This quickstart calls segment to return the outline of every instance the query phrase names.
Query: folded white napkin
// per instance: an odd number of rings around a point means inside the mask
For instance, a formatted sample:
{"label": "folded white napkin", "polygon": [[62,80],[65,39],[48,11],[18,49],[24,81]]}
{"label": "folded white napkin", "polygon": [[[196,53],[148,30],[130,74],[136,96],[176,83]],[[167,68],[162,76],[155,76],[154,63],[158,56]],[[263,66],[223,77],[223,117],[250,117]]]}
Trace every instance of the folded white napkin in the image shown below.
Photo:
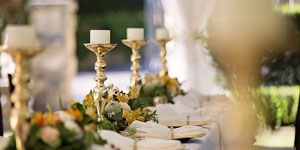
{"label": "folded white napkin", "polygon": [[176,126],[193,125],[197,125],[195,126],[202,125],[209,125],[211,122],[211,118],[209,117],[204,116],[200,117],[189,117],[173,116],[169,115],[171,116],[164,116],[159,118],[159,124],[167,126]]}
{"label": "folded white napkin", "polygon": [[166,139],[170,139],[170,136],[171,132],[169,128],[165,126],[161,125],[158,124],[151,121],[145,122],[147,123],[135,120],[128,128],[132,128],[136,129],[136,133],[135,136],[139,137],[155,138]]}
{"label": "folded white napkin", "polygon": [[183,104],[183,106],[186,106],[193,109],[196,108],[200,107],[201,105],[201,99],[202,99],[204,98],[200,96],[196,91],[192,90],[190,90],[187,94],[183,95],[176,96],[176,97],[172,100],[176,103],[174,104],[179,103]]}
{"label": "folded white napkin", "polygon": [[175,140],[171,140],[151,139],[145,139],[137,141],[134,141],[134,140],[127,137],[125,137],[115,132],[106,130],[101,130],[103,131],[99,131],[100,136],[108,142],[109,144],[113,144],[115,147],[120,149],[121,150],[166,150],[179,150],[184,148],[180,142],[180,141]]}
{"label": "folded white napkin", "polygon": [[211,118],[202,116],[201,111],[199,110],[194,110],[178,103],[176,104],[160,104],[155,107],[156,112],[157,111],[159,122],[159,124],[167,126],[174,126],[193,125],[205,125],[210,124],[210,119]]}
{"label": "folded white napkin", "polygon": [[200,94],[193,90],[190,90],[186,95],[182,95],[176,96],[173,100],[175,103],[175,105],[184,106],[190,108],[195,109],[209,105],[225,105],[232,102],[230,100],[226,95],[222,95],[204,96],[200,95]]}
{"label": "folded white napkin", "polygon": [[175,116],[184,117],[189,116],[198,117],[202,116],[201,111],[197,110],[194,110],[186,106],[181,104],[181,102],[173,104],[159,104],[153,109],[157,111],[157,114],[160,119],[160,117],[169,116]]}
{"label": "folded white napkin", "polygon": [[173,129],[169,129],[168,127],[161,125],[155,123],[150,121],[145,123],[145,122],[138,121],[134,121],[128,128],[132,128],[136,129],[136,133],[132,136],[134,137],[151,138],[170,139],[194,137],[197,137],[202,136],[206,134],[206,129],[201,128],[203,127],[195,126],[184,126],[179,128]]}
{"label": "folded white napkin", "polygon": [[179,128],[174,129],[174,138],[177,139],[181,138],[196,137],[204,136],[208,131],[208,130],[198,126],[193,126],[189,125],[191,126],[183,126]]}

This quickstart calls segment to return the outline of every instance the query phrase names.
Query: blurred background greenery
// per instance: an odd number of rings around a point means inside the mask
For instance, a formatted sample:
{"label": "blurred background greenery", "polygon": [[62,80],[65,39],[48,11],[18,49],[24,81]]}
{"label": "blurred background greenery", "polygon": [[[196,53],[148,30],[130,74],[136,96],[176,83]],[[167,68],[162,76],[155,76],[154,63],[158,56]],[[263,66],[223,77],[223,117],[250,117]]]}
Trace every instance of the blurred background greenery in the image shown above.
{"label": "blurred background greenery", "polygon": [[[300,85],[300,41],[300,4],[296,4],[291,10],[288,4],[286,4],[277,9],[287,18],[291,21],[291,31],[292,35],[290,39],[286,44],[284,50],[278,51],[271,50],[269,54],[267,63],[263,66],[262,71],[262,81],[263,85],[267,86],[276,85],[278,86],[283,85]],[[284,38],[286,37],[281,37]]]}
{"label": "blurred background greenery", "polygon": [[93,65],[95,62],[95,56],[84,47],[83,43],[89,42],[89,31],[92,29],[104,29],[111,30],[111,43],[116,43],[119,45],[107,54],[105,58],[108,66],[107,69],[110,70],[129,70],[131,50],[123,44],[122,44],[121,40],[126,38],[126,28],[133,27],[139,27],[144,28],[144,1],[142,0],[79,0],[78,22],[77,41],[77,54],[79,62],[79,71],[93,71]]}
{"label": "blurred background greenery", "polygon": [[[79,9],[77,19],[78,23],[77,38],[76,49],[77,47],[77,56],[79,61],[79,65],[78,67],[79,71],[93,71],[93,66],[95,62],[95,56],[84,47],[83,44],[89,42],[89,31],[92,29],[102,29],[111,30],[111,43],[117,43],[118,45],[115,49],[108,53],[105,58],[108,66],[107,69],[110,70],[129,70],[131,50],[121,43],[122,39],[126,38],[126,28],[133,27],[139,27],[144,28],[144,0],[130,0],[126,1],[122,0],[78,0]],[[15,1],[0,0],[0,35],[7,24],[28,24],[28,10],[26,6],[28,0],[13,0]]]}
{"label": "blurred background greenery", "polygon": [[298,106],[300,91],[299,84],[300,86],[300,19],[300,5],[298,4],[291,9],[288,4],[286,4],[277,9],[281,12],[283,16],[287,17],[291,22],[291,29],[292,37],[287,42],[284,50],[270,50],[267,60],[261,68],[262,82],[261,95],[261,99],[260,99],[263,103],[263,108],[267,110],[268,114],[268,118],[266,121],[267,124],[272,126],[273,128],[277,128],[283,125],[294,125]]}

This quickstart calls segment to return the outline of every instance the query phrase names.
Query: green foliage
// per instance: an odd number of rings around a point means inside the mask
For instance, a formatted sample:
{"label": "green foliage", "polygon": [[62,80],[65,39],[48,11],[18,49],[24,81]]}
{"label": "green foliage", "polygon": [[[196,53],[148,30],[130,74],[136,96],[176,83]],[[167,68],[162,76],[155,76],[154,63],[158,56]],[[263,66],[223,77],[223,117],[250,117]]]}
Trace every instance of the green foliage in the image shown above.
{"label": "green foliage", "polygon": [[[109,126],[113,127],[113,130],[116,131],[121,131],[125,129],[126,127],[124,118],[122,117],[123,113],[123,111],[119,103],[115,101],[111,101],[113,102],[108,103],[105,108],[104,113],[104,114],[103,118],[107,120],[108,121],[104,122],[108,124],[104,126],[110,125]],[[99,126],[102,128],[104,127]]]}
{"label": "green foliage", "polygon": [[[159,119],[158,121],[158,116],[156,112],[156,110],[152,112],[148,112],[148,113],[145,118],[146,118],[146,120],[150,120],[154,122],[158,123]],[[147,119],[147,118],[148,118],[149,119]]]}
{"label": "green foliage", "polygon": [[293,8],[290,8],[289,4],[287,4],[283,5],[277,6],[274,8],[284,14],[300,14],[300,4],[294,4]]}
{"label": "green foliage", "polygon": [[[149,121],[151,120],[157,122],[157,116],[156,111],[153,112],[145,108],[144,103],[138,99],[130,99],[128,95],[122,91],[119,91],[118,88],[114,88],[112,84],[110,84],[107,89],[108,93],[107,100],[108,103],[104,105],[104,111],[103,115],[99,119],[102,121],[98,121],[96,113],[96,107],[94,104],[94,99],[92,95],[92,91],[87,95],[82,104],[74,101],[73,100],[71,108],[79,110],[83,116],[83,122],[92,123],[96,125],[98,129],[112,130],[118,132],[125,130],[129,123],[128,120],[133,121],[137,119],[141,121]],[[124,116],[125,113],[129,114],[131,115]]]}
{"label": "green foliage", "polygon": [[95,61],[88,56],[93,56],[93,54],[87,51],[87,49],[82,45],[89,42],[89,31],[92,29],[104,29],[111,30],[111,43],[116,43],[119,45],[111,51],[106,56],[112,59],[107,59],[106,61],[108,65],[116,65],[123,64],[125,61],[129,63],[129,58],[132,51],[122,43],[121,40],[126,38],[126,29],[130,27],[144,27],[144,13],[142,9],[138,10],[125,10],[122,9],[114,11],[109,10],[105,12],[101,13],[78,13],[78,20],[77,43],[77,55],[80,63],[78,68],[81,70],[89,70],[93,69],[91,64]]}
{"label": "green foliage", "polygon": [[136,98],[132,99],[129,99],[128,104],[131,108],[133,110],[135,110],[139,108],[145,108],[146,106],[145,101],[141,100],[141,98]]}
{"label": "green foliage", "polygon": [[137,130],[136,132],[136,128],[129,128],[128,130],[129,136],[136,134]]}
{"label": "green foliage", "polygon": [[143,83],[139,94],[139,99],[147,106],[154,106],[156,102],[157,103],[173,103],[173,98],[178,95],[185,95],[184,91],[180,88],[181,84],[178,80],[177,78],[171,78],[171,77],[167,75],[160,77],[162,76],[156,75],[153,79],[150,75],[146,75],[145,78],[146,83]]}
{"label": "green foliage", "polygon": [[159,98],[167,100],[168,103],[173,103],[172,98],[173,97],[169,94],[167,90],[166,85],[158,84],[154,84],[150,83],[148,84],[143,84],[141,91],[139,96],[142,102],[143,101],[146,105],[147,106],[154,106],[154,99],[155,97],[159,97]]}
{"label": "green foliage", "polygon": [[283,125],[292,125],[295,123],[298,105],[299,102],[300,86],[292,86],[294,87],[283,86],[277,87],[279,86],[271,86],[269,87],[264,87],[260,88],[260,101],[261,99],[263,105],[262,108],[267,112],[267,116],[265,118],[266,123],[272,126],[273,127],[279,127]]}
{"label": "green foliage", "polygon": [[[29,14],[27,10],[26,9],[26,5],[28,2],[28,0],[11,1],[5,0],[0,0],[0,35],[2,35],[3,30],[5,29],[6,25],[11,24],[27,24],[28,22]],[[2,36],[0,36],[0,42],[2,37]]]}
{"label": "green foliage", "polygon": [[110,11],[116,11],[124,9],[125,10],[140,10],[142,9],[144,5],[144,1],[142,0],[125,0],[127,1],[121,0],[78,0],[79,6],[79,13],[95,13],[99,14],[104,13]]}
{"label": "green foliage", "polygon": [[299,44],[300,38],[300,5],[294,5],[294,9],[290,9],[288,5],[284,5],[280,7],[281,11],[280,11],[285,18],[290,21],[289,25],[285,27],[288,30],[283,32],[288,32],[288,37],[283,36],[279,37],[284,41],[284,45],[280,50],[279,48],[270,50],[270,52],[263,58],[267,61],[263,64],[265,68],[266,72],[262,74],[262,80],[263,84],[269,86],[274,85],[278,86],[285,85],[300,85],[300,66],[299,68],[300,60],[300,42]]}

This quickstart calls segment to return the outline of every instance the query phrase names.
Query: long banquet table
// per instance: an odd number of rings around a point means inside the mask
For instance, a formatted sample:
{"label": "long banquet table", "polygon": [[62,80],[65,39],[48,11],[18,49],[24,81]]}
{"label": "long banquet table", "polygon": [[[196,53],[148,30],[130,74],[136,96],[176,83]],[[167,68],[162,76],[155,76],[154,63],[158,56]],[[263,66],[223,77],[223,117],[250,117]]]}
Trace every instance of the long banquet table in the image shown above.
{"label": "long banquet table", "polygon": [[[221,144],[219,128],[218,129],[218,124],[213,122],[211,125],[202,126],[207,129],[208,129],[208,131],[206,135],[202,137],[193,138],[183,143],[185,146],[185,150],[221,150],[222,148]],[[3,146],[6,139],[7,138],[0,137],[0,150],[3,150],[4,147],[1,146]],[[95,147],[93,150],[98,150],[100,149]]]}

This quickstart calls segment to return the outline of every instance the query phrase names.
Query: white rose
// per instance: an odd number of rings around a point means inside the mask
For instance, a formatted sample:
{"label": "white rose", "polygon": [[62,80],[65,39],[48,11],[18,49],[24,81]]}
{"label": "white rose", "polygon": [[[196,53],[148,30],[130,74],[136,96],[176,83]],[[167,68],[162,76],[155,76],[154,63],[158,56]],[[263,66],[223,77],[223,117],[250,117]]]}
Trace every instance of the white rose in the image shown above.
{"label": "white rose", "polygon": [[75,132],[76,134],[75,139],[78,139],[82,137],[83,135],[81,128],[73,121],[68,121],[64,122],[65,129],[66,127],[67,129]]}
{"label": "white rose", "polygon": [[126,103],[120,102],[121,107],[123,110],[124,111],[130,111],[131,110],[130,106]]}
{"label": "white rose", "polygon": [[41,130],[41,137],[43,141],[49,145],[54,146],[58,145],[60,142],[59,138],[60,134],[58,130],[56,128],[48,126],[44,127]]}
{"label": "white rose", "polygon": [[62,122],[73,121],[74,119],[74,117],[67,113],[63,111],[57,111],[56,113],[58,114],[60,119],[61,119]]}

